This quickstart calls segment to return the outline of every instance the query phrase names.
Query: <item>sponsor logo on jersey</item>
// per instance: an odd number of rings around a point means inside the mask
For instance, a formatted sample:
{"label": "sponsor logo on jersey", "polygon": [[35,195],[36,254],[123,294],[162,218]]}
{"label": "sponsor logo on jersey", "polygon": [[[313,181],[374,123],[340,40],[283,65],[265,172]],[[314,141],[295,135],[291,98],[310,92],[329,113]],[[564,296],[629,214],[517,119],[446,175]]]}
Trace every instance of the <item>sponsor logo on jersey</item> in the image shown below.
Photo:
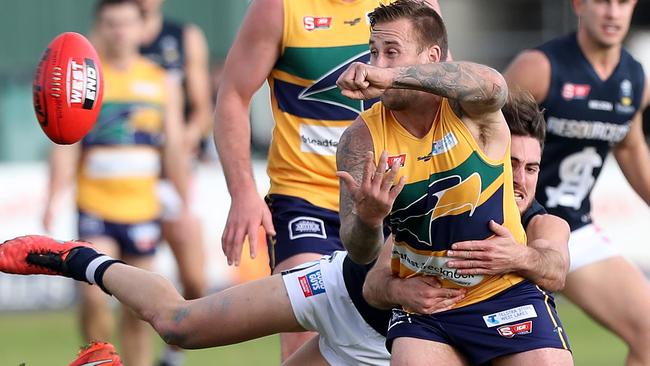
{"label": "sponsor logo on jersey", "polygon": [[522,306],[483,316],[483,319],[487,327],[490,328],[513,322],[526,319],[532,318],[536,318],[537,316],[534,306],[529,304]]}
{"label": "sponsor logo on jersey", "polygon": [[306,237],[313,237],[325,239],[327,238],[325,227],[323,220],[317,218],[311,217],[302,216],[295,218],[289,222],[289,234],[291,240]]}
{"label": "sponsor logo on jersey", "polygon": [[452,132],[448,132],[442,139],[434,141],[432,144],[432,149],[430,153],[426,156],[418,157],[418,161],[429,161],[432,157],[446,152],[450,150],[458,144],[458,140]]}
{"label": "sponsor logo on jersey", "polygon": [[547,129],[548,133],[568,138],[585,139],[601,140],[614,143],[620,142],[627,134],[629,130],[629,125],[631,121],[621,124],[611,123],[599,121],[579,120],[561,118],[550,116],[547,120]]}
{"label": "sponsor logo on jersey", "polygon": [[320,270],[316,270],[298,278],[299,283],[305,297],[309,297],[326,292],[321,272]]}
{"label": "sponsor logo on jersey", "polygon": [[395,156],[388,156],[387,160],[388,166],[388,170],[392,167],[395,162],[397,162],[401,168],[405,166],[406,158],[407,154],[403,153]]}
{"label": "sponsor logo on jersey", "polygon": [[532,333],[532,321],[528,321],[512,325],[508,325],[497,328],[498,333],[502,336],[506,338],[512,338],[516,335],[528,334]]}
{"label": "sponsor logo on jersey", "polygon": [[320,29],[330,29],[332,21],[332,17],[325,17],[307,16],[303,16],[303,22],[304,28],[309,31]]}
{"label": "sponsor logo on jersey", "polygon": [[616,103],[616,112],[624,114],[632,114],[636,112],[636,109],[633,104],[633,92],[632,83],[626,79],[621,81],[620,88],[620,99],[618,103]]}
{"label": "sponsor logo on jersey", "polygon": [[434,256],[418,254],[410,251],[400,244],[393,246],[392,257],[400,260],[400,265],[405,267],[414,272],[421,274],[439,277],[453,282],[458,285],[466,287],[478,285],[484,278],[484,275],[459,274],[456,268],[448,268],[447,262],[453,258],[442,256]]}
{"label": "sponsor logo on jersey", "polygon": [[576,99],[586,99],[589,94],[590,90],[590,85],[586,84],[582,84],[564,83],[562,90],[562,95],[564,99],[568,101]]}
{"label": "sponsor logo on jersey", "polygon": [[352,26],[356,25],[356,24],[360,23],[361,18],[359,17],[358,17],[351,20],[345,20],[344,23],[345,24]]}
{"label": "sponsor logo on jersey", "polygon": [[300,127],[301,151],[307,153],[313,153],[326,156],[335,156],[337,147],[341,136],[345,129],[345,127],[336,127],[316,126],[305,124],[301,124]]}
{"label": "sponsor logo on jersey", "polygon": [[613,109],[613,105],[611,102],[599,100],[589,100],[588,103],[588,108],[594,110],[608,111],[612,111]]}
{"label": "sponsor logo on jersey", "polygon": [[99,80],[97,69],[92,59],[86,58],[82,60],[76,59],[70,59],[68,63],[67,78],[68,82],[67,89],[67,96],[68,104],[72,107],[87,109],[92,109],[96,100]]}

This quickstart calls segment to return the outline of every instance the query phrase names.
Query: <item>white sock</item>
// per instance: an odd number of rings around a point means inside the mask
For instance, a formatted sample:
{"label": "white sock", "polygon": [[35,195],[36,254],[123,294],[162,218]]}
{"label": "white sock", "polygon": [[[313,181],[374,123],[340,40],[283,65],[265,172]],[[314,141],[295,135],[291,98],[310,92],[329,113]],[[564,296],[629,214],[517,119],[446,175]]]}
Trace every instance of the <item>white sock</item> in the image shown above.
{"label": "white sock", "polygon": [[166,347],[163,354],[163,359],[167,365],[172,366],[180,366],[184,363],[185,357],[185,352],[180,349],[170,347]]}

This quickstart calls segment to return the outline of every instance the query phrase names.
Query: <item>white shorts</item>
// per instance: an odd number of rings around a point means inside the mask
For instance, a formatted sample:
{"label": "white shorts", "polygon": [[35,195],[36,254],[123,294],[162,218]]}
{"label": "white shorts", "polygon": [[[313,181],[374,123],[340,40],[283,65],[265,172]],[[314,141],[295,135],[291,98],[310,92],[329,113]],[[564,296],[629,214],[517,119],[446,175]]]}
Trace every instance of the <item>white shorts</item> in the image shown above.
{"label": "white shorts", "polygon": [[378,333],[366,323],[355,307],[349,295],[343,279],[342,270],[343,261],[347,253],[343,251],[336,251],[330,256],[323,256],[321,260],[303,264],[284,274],[283,279],[298,323],[307,330],[319,332],[319,346],[321,354],[332,365],[390,365],[390,356],[385,346],[385,338]]}
{"label": "white shorts", "polygon": [[570,266],[570,272],[586,265],[612,257],[621,255],[620,253],[603,233],[602,230],[593,224],[589,224],[571,232],[569,240]]}
{"label": "white shorts", "polygon": [[[179,216],[183,207],[183,203],[180,196],[172,182],[167,179],[159,179],[156,189],[158,198],[161,204],[161,221],[175,221]],[[192,213],[196,214],[195,209],[193,193],[194,189],[194,181],[192,178],[189,185],[190,193],[190,200],[189,205]]]}

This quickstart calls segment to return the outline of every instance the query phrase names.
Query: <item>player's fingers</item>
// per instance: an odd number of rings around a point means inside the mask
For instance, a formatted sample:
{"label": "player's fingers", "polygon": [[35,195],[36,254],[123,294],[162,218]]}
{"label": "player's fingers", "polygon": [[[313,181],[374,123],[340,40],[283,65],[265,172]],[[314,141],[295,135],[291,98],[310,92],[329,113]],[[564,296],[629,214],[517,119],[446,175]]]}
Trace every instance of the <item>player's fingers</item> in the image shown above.
{"label": "player's fingers", "polygon": [[387,165],[389,169],[387,173],[385,174],[383,182],[381,188],[383,192],[387,191],[394,185],[395,181],[395,179],[398,173],[400,168],[398,159],[395,159],[391,165],[389,166]]}
{"label": "player's fingers", "polygon": [[400,193],[404,187],[406,182],[406,176],[402,176],[401,178],[400,176],[399,182],[391,188],[389,195],[389,199],[391,203],[393,202]]}
{"label": "player's fingers", "polygon": [[366,153],[366,158],[364,168],[364,172],[361,185],[363,189],[367,190],[371,189],[373,177],[376,173],[376,167],[374,161],[374,154],[371,150]]}
{"label": "player's fingers", "polygon": [[355,192],[359,189],[359,185],[358,183],[348,172],[344,171],[337,171],[336,174],[343,182],[345,186],[345,187],[350,193],[354,195]]}
{"label": "player's fingers", "polygon": [[497,236],[502,237],[510,237],[511,235],[510,231],[505,227],[499,224],[493,220],[490,220],[489,225],[490,228]]}
{"label": "player's fingers", "polygon": [[357,90],[348,89],[344,89],[340,91],[342,95],[350,99],[357,100],[362,100],[367,99],[363,93],[361,91]]}
{"label": "player's fingers", "polygon": [[364,89],[369,88],[370,84],[367,80],[367,71],[365,65],[361,64],[355,64],[354,83],[355,87],[358,89]]}
{"label": "player's fingers", "polygon": [[275,236],[276,234],[273,223],[272,218],[272,216],[268,208],[263,212],[262,219],[262,225],[266,235]]}
{"label": "player's fingers", "polygon": [[246,230],[247,226],[242,225],[237,227],[234,231],[234,235],[232,236],[232,240],[229,259],[229,265],[239,266],[240,262],[243,244],[246,237]]}
{"label": "player's fingers", "polygon": [[421,281],[422,281],[426,284],[434,288],[441,288],[442,286],[439,280],[436,278],[432,276],[421,276]]}
{"label": "player's fingers", "polygon": [[259,226],[254,225],[250,225],[248,228],[249,250],[249,254],[251,259],[255,258],[257,254],[258,239],[258,235],[260,228]]}

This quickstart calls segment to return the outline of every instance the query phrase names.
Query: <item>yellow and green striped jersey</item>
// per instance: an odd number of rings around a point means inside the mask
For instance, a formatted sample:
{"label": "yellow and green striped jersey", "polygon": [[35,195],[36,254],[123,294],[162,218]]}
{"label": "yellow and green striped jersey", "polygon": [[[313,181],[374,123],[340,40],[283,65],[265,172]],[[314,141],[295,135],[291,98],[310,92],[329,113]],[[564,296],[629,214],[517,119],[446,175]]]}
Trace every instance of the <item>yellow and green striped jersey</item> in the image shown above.
{"label": "yellow and green striped jersey", "polygon": [[338,179],[335,175],[335,153],[341,134],[361,112],[373,104],[375,100],[365,102],[352,100],[342,96],[335,83],[340,74],[354,61],[368,62],[369,58],[368,44],[370,33],[367,14],[380,4],[390,2],[377,0],[362,0],[350,2],[339,0],[284,0],[284,24],[281,55],[277,61],[268,79],[271,90],[271,101],[275,125],[269,156],[268,173],[271,179],[270,193],[274,193],[300,197],[317,206],[338,211]]}
{"label": "yellow and green striped jersey", "polygon": [[160,215],[160,206],[156,186],[160,175],[161,157],[161,149],[163,141],[163,109],[165,98],[165,70],[141,56],[128,70],[117,70],[109,64],[104,65],[105,92],[101,110],[95,126],[82,141],[82,153],[77,178],[77,205],[83,211],[109,221],[120,223],[133,223],[155,219]]}
{"label": "yellow and green striped jersey", "polygon": [[377,159],[385,149],[389,154],[389,161],[399,158],[403,165],[398,176],[406,176],[406,185],[395,201],[389,217],[390,227],[394,240],[392,263],[393,272],[403,278],[421,275],[437,276],[442,282],[444,287],[469,287],[468,295],[456,306],[464,306],[490,297],[521,281],[521,277],[514,274],[493,276],[471,275],[460,275],[445,265],[448,260],[447,251],[454,242],[485,239],[493,235],[488,226],[489,220],[494,220],[508,228],[518,243],[525,245],[526,239],[514,198],[509,148],[502,159],[495,161],[484,155],[468,129],[452,110],[447,100],[443,98],[430,131],[423,138],[417,138],[410,134],[381,103],[377,103],[369,110],[361,114],[372,135],[374,151]]}

